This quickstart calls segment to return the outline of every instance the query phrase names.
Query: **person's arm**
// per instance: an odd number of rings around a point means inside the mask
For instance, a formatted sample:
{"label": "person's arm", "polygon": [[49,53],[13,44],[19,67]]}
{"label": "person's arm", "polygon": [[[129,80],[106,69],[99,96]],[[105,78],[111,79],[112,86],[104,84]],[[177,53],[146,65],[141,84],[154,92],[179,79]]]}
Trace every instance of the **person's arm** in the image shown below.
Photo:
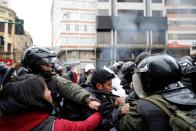
{"label": "person's arm", "polygon": [[85,104],[91,108],[92,109],[98,110],[98,106],[101,104],[90,97],[90,93],[86,90],[80,86],[59,76],[57,78],[57,87],[59,91],[60,94],[64,97],[74,101],[78,103]]}
{"label": "person's arm", "polygon": [[85,120],[83,121],[73,121],[62,119],[56,119],[54,122],[54,131],[62,131],[66,130],[73,131],[92,131],[99,125],[102,120],[102,117],[100,113],[97,112],[93,114]]}
{"label": "person's arm", "polygon": [[[143,122],[141,116],[137,110],[137,103],[138,102],[134,101],[130,103],[128,112],[125,110],[127,110],[126,107],[124,108],[122,108],[121,113],[125,113],[125,115],[121,115],[121,116],[118,123],[118,130],[121,131],[142,131],[142,127],[143,123],[142,125]],[[126,106],[128,105],[124,105]]]}
{"label": "person's arm", "polygon": [[19,61],[15,63],[14,63],[8,71],[7,71],[2,80],[2,85],[6,84],[10,79],[12,75],[13,72],[21,67],[21,62]]}

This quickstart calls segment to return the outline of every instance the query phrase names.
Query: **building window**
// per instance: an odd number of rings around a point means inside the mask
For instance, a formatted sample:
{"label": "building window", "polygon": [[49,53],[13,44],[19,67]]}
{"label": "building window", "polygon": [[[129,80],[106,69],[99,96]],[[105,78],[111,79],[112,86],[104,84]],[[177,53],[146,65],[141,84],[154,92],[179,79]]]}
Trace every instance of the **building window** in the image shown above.
{"label": "building window", "polygon": [[196,34],[169,34],[168,37],[168,39],[173,40],[196,40]]}
{"label": "building window", "polygon": [[109,0],[98,0],[98,2],[109,2]]}
{"label": "building window", "polygon": [[142,10],[118,10],[118,15],[121,16],[119,15],[123,15],[126,16],[124,15],[129,16],[144,16],[144,11]]}
{"label": "building window", "polygon": [[13,14],[12,13],[8,13],[9,16],[12,17],[13,17]]}
{"label": "building window", "polygon": [[107,9],[98,9],[98,16],[109,16],[109,10]]}
{"label": "building window", "polygon": [[11,34],[12,34],[12,24],[8,23],[8,33]]}
{"label": "building window", "polygon": [[69,19],[70,17],[70,13],[68,12],[66,13],[64,13],[64,17],[65,19]]}
{"label": "building window", "polygon": [[132,2],[143,3],[143,0],[118,0],[118,2]]}
{"label": "building window", "polygon": [[192,5],[190,6],[196,5],[196,0],[177,0],[179,1],[173,0],[166,0],[165,3],[167,6],[170,5]]}
{"label": "building window", "polygon": [[5,24],[2,22],[0,22],[0,32],[4,32],[5,30]]}
{"label": "building window", "polygon": [[78,1],[74,0],[63,0],[62,7],[73,8],[84,9],[95,8],[95,2],[93,1],[80,1],[76,0]]}
{"label": "building window", "polygon": [[79,31],[79,25],[75,25],[75,31]]}
{"label": "building window", "polygon": [[117,43],[120,44],[146,44],[147,39],[146,37],[146,33],[144,30],[143,32],[141,31],[136,32],[135,30],[135,32],[129,31],[118,31],[117,34]]}
{"label": "building window", "polygon": [[96,30],[95,29],[95,25],[80,25],[80,32],[95,32]]}
{"label": "building window", "polygon": [[77,1],[76,2],[77,7],[83,8],[84,9],[91,8],[95,8],[95,2],[87,1],[79,1],[81,2]]}
{"label": "building window", "polygon": [[152,3],[162,3],[162,0],[152,0]]}
{"label": "building window", "polygon": [[66,31],[70,31],[70,24],[66,24]]}
{"label": "building window", "polygon": [[80,17],[78,18],[83,19],[95,19],[95,14],[89,13],[80,13]]}
{"label": "building window", "polygon": [[7,48],[8,53],[11,53],[11,44],[9,42]]}
{"label": "building window", "polygon": [[196,21],[169,21],[168,24],[169,26],[178,27],[196,27]]}
{"label": "building window", "polygon": [[80,32],[84,32],[84,25],[80,25],[80,29],[79,27],[80,31]]}
{"label": "building window", "polygon": [[0,14],[3,15],[5,15],[5,11],[1,10],[0,9]]}
{"label": "building window", "polygon": [[84,25],[84,32],[85,32],[89,31],[87,29],[87,25]]}
{"label": "building window", "polygon": [[65,44],[79,44],[79,37],[63,37],[65,38],[61,38],[61,42]]}
{"label": "building window", "polygon": [[166,39],[165,35],[166,37],[165,31],[153,31],[152,34],[153,42],[151,43],[156,44],[164,44],[167,42],[165,41]]}
{"label": "building window", "polygon": [[75,26],[76,25],[72,24],[70,26],[70,31],[73,32],[75,31]]}
{"label": "building window", "polygon": [[100,44],[110,44],[111,42],[111,32],[97,32],[97,43]]}
{"label": "building window", "polygon": [[88,25],[88,32],[96,32],[95,25]]}
{"label": "building window", "polygon": [[86,44],[90,45],[95,44],[95,38],[80,38],[80,44]]}
{"label": "building window", "polygon": [[152,11],[152,16],[157,17],[161,17],[163,15],[162,12],[163,11]]}
{"label": "building window", "polygon": [[196,14],[196,9],[167,9],[167,14]]}

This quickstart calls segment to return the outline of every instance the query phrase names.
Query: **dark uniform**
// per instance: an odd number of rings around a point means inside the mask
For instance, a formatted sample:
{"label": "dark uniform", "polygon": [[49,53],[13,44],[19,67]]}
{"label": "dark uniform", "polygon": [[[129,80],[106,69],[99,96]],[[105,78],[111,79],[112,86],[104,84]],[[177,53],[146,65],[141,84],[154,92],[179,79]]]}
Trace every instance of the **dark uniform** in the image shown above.
{"label": "dark uniform", "polygon": [[146,100],[144,100],[140,99],[140,100],[130,102],[130,106],[128,114],[124,116],[121,116],[119,123],[119,127],[118,127],[120,131],[172,131],[170,126],[169,125],[169,118],[162,110],[152,103]]}
{"label": "dark uniform", "polygon": [[[172,130],[169,122],[170,118],[166,112],[156,104],[148,99],[154,97],[160,99],[160,102],[167,101],[168,103],[172,103],[176,105],[180,105],[188,108],[188,104],[192,105],[196,105],[196,99],[192,97],[194,93],[187,88],[179,86],[177,86],[178,84],[181,85],[180,81],[182,77],[181,70],[179,63],[172,57],[168,55],[164,54],[156,54],[148,57],[142,60],[135,71],[135,73],[132,78],[133,78],[133,86],[134,90],[139,98],[138,100],[132,101],[129,104],[129,110],[127,114],[121,116],[118,125],[119,131],[168,131]],[[189,90],[190,93],[187,93],[187,90]]]}

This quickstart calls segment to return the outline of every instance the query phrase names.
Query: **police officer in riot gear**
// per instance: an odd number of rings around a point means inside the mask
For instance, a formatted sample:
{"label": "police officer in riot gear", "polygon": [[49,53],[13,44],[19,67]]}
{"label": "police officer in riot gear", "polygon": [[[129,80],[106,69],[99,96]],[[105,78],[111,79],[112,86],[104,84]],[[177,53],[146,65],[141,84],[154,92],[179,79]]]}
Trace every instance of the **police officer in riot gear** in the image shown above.
{"label": "police officer in riot gear", "polygon": [[120,83],[123,87],[124,91],[125,89],[126,94],[130,94],[132,92],[131,85],[130,85],[132,81],[132,76],[134,73],[134,69],[136,68],[136,64],[134,62],[130,61],[127,62],[122,65],[121,71],[123,75],[121,78],[121,83]]}
{"label": "police officer in riot gear", "polygon": [[[139,98],[139,100],[133,101],[128,104],[122,108],[123,113],[127,111],[127,115],[121,116],[119,123],[119,130],[126,131],[170,131],[172,130],[169,124],[169,116],[160,108],[152,102],[147,100],[146,98],[154,96],[158,97],[163,100],[165,100],[176,105],[180,105],[182,107],[196,106],[196,100],[192,91],[185,87],[179,82],[182,77],[181,68],[179,64],[174,58],[166,54],[154,54],[156,55],[151,55],[142,60],[138,66],[133,76],[133,86],[134,90]],[[176,82],[179,83],[180,84],[176,84]]]}
{"label": "police officer in riot gear", "polygon": [[190,88],[191,89],[196,92],[196,87],[195,89],[196,85],[196,65],[194,65],[194,62],[190,60],[186,59],[181,59],[177,62],[181,64],[180,65],[182,69],[182,75],[183,73],[182,81],[185,86]]}
{"label": "police officer in riot gear", "polygon": [[98,110],[100,103],[91,98],[89,92],[77,85],[72,83],[72,82],[61,77],[52,72],[52,64],[55,63],[53,60],[56,59],[56,55],[53,53],[48,49],[43,47],[39,47],[35,46],[36,47],[31,47],[26,49],[24,52],[23,56],[22,61],[21,61],[24,67],[28,69],[30,73],[37,74],[43,77],[47,84],[47,85],[51,91],[54,102],[55,107],[57,107],[55,111],[53,109],[53,114],[55,115],[62,116],[63,118],[64,114],[62,113],[70,113],[63,110],[65,109],[62,109],[62,104],[63,106],[62,100],[67,101],[65,100],[69,100],[73,102],[71,103],[79,103],[85,105],[86,105],[92,109]]}
{"label": "police officer in riot gear", "polygon": [[54,66],[54,71],[58,74],[60,75],[58,76],[62,76],[63,74],[63,67],[57,63],[55,63]]}
{"label": "police officer in riot gear", "polygon": [[108,68],[110,69],[119,77],[123,76],[122,75],[121,69],[123,65],[125,62],[123,61],[119,61],[115,63],[111,66]]}
{"label": "police officer in riot gear", "polygon": [[194,60],[189,56],[185,56],[183,57],[179,59],[178,58],[178,63],[180,64],[182,71],[182,81],[185,86],[192,88],[192,84],[191,79],[192,72],[194,68],[194,62],[193,62]]}
{"label": "police officer in riot gear", "polygon": [[135,62],[137,66],[144,58],[145,58],[151,54],[149,53],[144,51],[142,52],[136,57]]}

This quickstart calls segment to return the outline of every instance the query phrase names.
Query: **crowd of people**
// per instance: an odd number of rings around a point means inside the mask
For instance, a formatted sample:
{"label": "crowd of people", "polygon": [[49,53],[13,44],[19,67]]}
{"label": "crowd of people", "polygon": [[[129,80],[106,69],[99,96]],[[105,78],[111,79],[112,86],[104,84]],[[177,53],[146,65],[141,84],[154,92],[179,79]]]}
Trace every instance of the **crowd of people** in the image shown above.
{"label": "crowd of people", "polygon": [[[143,52],[136,57],[135,61],[119,61],[107,68],[96,68],[91,64],[87,65],[78,79],[75,73],[72,69],[72,65],[66,67],[66,73],[62,72],[62,67],[57,62],[57,56],[50,49],[35,46],[25,50],[20,62],[14,63],[10,68],[0,65],[0,131],[10,131],[14,130],[25,131],[31,130],[36,131],[47,131],[51,130],[58,131],[144,131],[196,131],[196,82],[196,58],[193,56],[186,56],[177,59],[167,54],[158,53],[154,54]],[[119,80],[118,83],[113,80],[115,79]]]}

